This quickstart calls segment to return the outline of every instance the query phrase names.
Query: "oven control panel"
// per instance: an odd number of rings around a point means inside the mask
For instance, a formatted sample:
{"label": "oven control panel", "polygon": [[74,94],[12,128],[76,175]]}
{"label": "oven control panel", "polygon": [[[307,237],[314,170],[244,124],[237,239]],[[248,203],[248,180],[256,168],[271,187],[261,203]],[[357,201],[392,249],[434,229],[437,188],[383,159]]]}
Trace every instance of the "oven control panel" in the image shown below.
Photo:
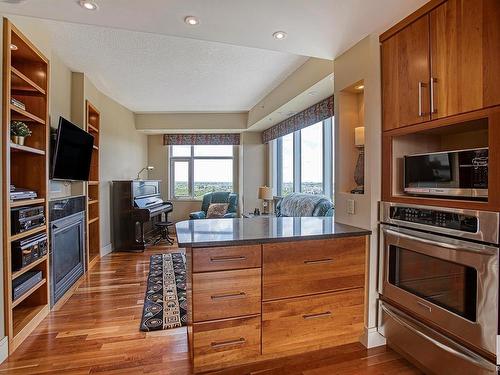
{"label": "oven control panel", "polygon": [[427,225],[435,227],[439,227],[474,233],[478,232],[478,218],[474,216],[470,216],[456,213],[429,209],[410,207],[400,207],[391,207],[390,214],[390,218],[396,220]]}

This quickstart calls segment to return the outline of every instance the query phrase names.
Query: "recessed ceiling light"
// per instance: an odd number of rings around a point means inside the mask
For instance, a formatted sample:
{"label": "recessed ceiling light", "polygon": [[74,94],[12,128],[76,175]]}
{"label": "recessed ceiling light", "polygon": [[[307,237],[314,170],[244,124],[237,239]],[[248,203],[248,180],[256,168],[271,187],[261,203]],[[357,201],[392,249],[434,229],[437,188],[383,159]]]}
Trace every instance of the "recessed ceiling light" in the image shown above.
{"label": "recessed ceiling light", "polygon": [[316,96],[317,94],[317,92],[316,91],[312,91],[307,94],[310,96]]}
{"label": "recessed ceiling light", "polygon": [[282,40],[286,38],[287,37],[287,33],[283,31],[275,31],[277,32],[273,33],[273,37],[278,40]]}
{"label": "recessed ceiling light", "polygon": [[13,44],[10,44],[10,49],[13,51],[19,50],[18,49],[17,45]]}
{"label": "recessed ceiling light", "polygon": [[98,10],[98,6],[94,1],[90,0],[80,0],[79,3],[80,6],[87,10]]}
{"label": "recessed ceiling light", "polygon": [[199,24],[199,19],[193,16],[186,16],[184,20],[185,23],[191,26],[194,26]]}
{"label": "recessed ceiling light", "polygon": [[364,85],[359,85],[354,88],[358,90],[363,90],[364,89]]}

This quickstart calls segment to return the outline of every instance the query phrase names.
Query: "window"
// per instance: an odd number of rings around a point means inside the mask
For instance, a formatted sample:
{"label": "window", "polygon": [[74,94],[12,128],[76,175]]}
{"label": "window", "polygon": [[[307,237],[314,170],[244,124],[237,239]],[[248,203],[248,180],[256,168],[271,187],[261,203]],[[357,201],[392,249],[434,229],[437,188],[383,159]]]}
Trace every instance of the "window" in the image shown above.
{"label": "window", "polygon": [[333,144],[332,119],[330,118],[279,138],[275,141],[276,149],[274,156],[277,163],[273,163],[275,170],[274,176],[278,196],[285,196],[293,192],[301,192],[311,194],[322,194],[333,197]]}
{"label": "window", "polygon": [[282,154],[280,166],[280,172],[282,177],[280,183],[281,191],[281,195],[285,196],[294,191],[293,180],[294,182],[294,150],[293,143],[294,141],[293,134],[288,134],[282,138]]}
{"label": "window", "polygon": [[323,123],[318,123],[300,130],[300,146],[301,154],[300,158],[301,162],[301,192],[312,194],[324,194],[323,179]]}
{"label": "window", "polygon": [[170,168],[171,184],[170,193],[172,198],[187,199],[201,199],[203,195],[209,192],[220,191],[233,191],[233,146],[219,145],[213,145],[179,146],[175,145],[170,147]]}

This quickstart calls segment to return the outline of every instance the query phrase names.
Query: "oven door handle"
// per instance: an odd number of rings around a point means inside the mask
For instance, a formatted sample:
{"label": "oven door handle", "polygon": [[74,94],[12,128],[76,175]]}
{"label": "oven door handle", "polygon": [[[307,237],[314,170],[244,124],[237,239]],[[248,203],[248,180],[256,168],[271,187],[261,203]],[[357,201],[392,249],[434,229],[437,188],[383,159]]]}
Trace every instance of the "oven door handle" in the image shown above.
{"label": "oven door handle", "polygon": [[414,327],[411,323],[383,303],[379,304],[384,311],[384,312],[397,322],[409,330],[435,345],[445,351],[451,354],[459,357],[484,369],[491,371],[492,369],[496,369],[496,366],[479,356],[465,348],[462,350],[458,350],[432,337],[418,329],[418,327]]}
{"label": "oven door handle", "polygon": [[[396,229],[390,228],[382,224],[382,231],[385,233],[394,235],[394,236],[435,246],[442,247],[458,251],[468,251],[490,256],[498,254],[498,248],[486,245],[477,244],[472,242],[458,240],[445,238],[441,236],[431,235],[421,232],[408,231],[400,228]],[[415,232],[418,236],[414,235]]]}

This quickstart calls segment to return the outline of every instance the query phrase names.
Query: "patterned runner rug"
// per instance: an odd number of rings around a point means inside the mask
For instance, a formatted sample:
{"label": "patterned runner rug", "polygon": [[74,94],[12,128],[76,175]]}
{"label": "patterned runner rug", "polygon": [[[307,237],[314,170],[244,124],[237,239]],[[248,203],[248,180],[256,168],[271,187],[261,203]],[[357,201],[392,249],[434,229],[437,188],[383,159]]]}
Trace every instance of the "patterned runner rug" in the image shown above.
{"label": "patterned runner rug", "polygon": [[153,331],[180,327],[186,325],[187,321],[186,278],[185,255],[181,253],[173,253],[169,254],[160,254],[151,256],[150,261],[150,269],[140,330],[143,331]]}

